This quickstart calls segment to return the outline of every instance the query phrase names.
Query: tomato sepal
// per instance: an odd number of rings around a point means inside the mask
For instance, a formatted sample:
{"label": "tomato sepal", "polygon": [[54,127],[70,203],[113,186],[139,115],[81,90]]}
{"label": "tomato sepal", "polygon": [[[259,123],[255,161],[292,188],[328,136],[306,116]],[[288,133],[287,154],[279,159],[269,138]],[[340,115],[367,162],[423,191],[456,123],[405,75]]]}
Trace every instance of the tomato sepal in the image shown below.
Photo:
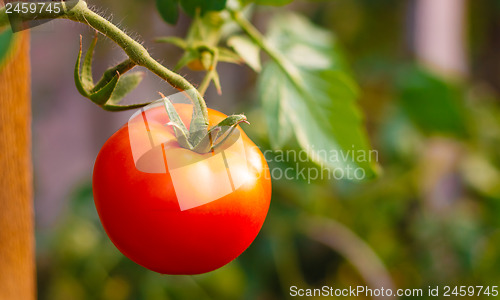
{"label": "tomato sepal", "polygon": [[80,69],[82,53],[82,37],[80,34],[80,46],[78,55],[77,60],[74,71],[74,78],[77,89],[81,95],[88,98],[90,95],[88,91],[85,88],[80,75]]}
{"label": "tomato sepal", "polygon": [[132,60],[128,59],[117,65],[106,70],[103,74],[101,79],[94,85],[92,74],[92,64],[93,54],[97,41],[98,34],[96,30],[95,36],[86,54],[82,65],[82,37],[80,34],[80,46],[74,71],[74,78],[77,89],[81,95],[89,99],[94,103],[98,105],[105,110],[110,111],[120,111],[138,108],[145,106],[152,102],[127,105],[119,105],[119,102],[141,82],[145,73],[139,72],[128,74],[124,74],[136,65]]}
{"label": "tomato sepal", "polygon": [[94,93],[89,96],[90,100],[99,105],[102,105],[106,103],[111,99],[113,92],[114,92],[120,78],[120,74],[118,72],[108,84],[107,84],[100,90]]}
{"label": "tomato sepal", "polygon": [[165,109],[171,121],[164,125],[172,126],[174,133],[179,144],[183,147],[187,149],[193,149],[193,147],[189,140],[189,135],[190,135],[188,130],[184,124],[181,119],[170,100],[162,94],[161,94]]}

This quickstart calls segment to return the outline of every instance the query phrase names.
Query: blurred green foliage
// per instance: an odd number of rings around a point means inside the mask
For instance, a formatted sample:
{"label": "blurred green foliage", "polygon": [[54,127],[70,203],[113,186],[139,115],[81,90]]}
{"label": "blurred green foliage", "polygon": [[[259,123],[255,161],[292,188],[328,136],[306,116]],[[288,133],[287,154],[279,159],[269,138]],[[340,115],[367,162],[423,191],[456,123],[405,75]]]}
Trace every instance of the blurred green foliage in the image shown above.
{"label": "blurred green foliage", "polygon": [[463,104],[463,92],[458,86],[448,83],[418,67],[409,67],[401,71],[398,89],[401,93],[397,96],[401,102],[401,107],[411,120],[423,131],[430,134],[434,134],[439,133],[458,136],[462,136],[466,135],[466,129]]}
{"label": "blurred green foliage", "polygon": [[0,27],[0,65],[1,65],[9,50],[12,43],[13,37],[12,31],[7,29],[8,30],[2,29]]}
{"label": "blurred green foliage", "polygon": [[350,150],[368,152],[369,147],[359,111],[356,102],[359,96],[358,87],[345,66],[345,60],[331,34],[326,30],[317,27],[301,16],[289,13],[275,18],[269,27],[268,40],[283,56],[287,63],[279,64],[273,61],[267,62],[259,78],[259,94],[268,125],[269,140],[274,149],[282,149],[293,135],[300,145],[314,161],[328,167],[345,169],[346,165],[363,169],[368,178],[373,177],[375,172],[371,163],[363,160],[336,161],[318,153],[323,149],[345,151]]}
{"label": "blurred green foliage", "polygon": [[[81,299],[152,299],[288,299],[290,284],[304,288],[332,285],[340,288],[366,284],[358,269],[338,251],[314,240],[304,227],[313,215],[336,221],[343,228],[365,242],[380,259],[397,288],[426,288],[430,285],[498,285],[500,278],[500,129],[500,88],[497,84],[500,75],[478,58],[491,58],[491,45],[500,38],[485,33],[499,31],[500,6],[489,6],[487,1],[476,1],[470,4],[471,40],[471,77],[465,82],[450,82],[413,65],[406,23],[411,8],[410,1],[388,0],[353,0],[310,3],[304,9],[314,22],[331,29],[342,44],[362,91],[360,104],[365,113],[369,136],[384,172],[375,180],[361,183],[320,179],[314,181],[277,179],[273,181],[273,195],[270,211],[261,233],[247,251],[227,266],[208,274],[193,276],[166,276],[151,272],[133,263],[119,253],[106,236],[100,224],[93,203],[90,183],[77,187],[69,202],[68,212],[53,229],[39,232],[37,237],[39,298],[52,300]],[[253,124],[263,124],[265,112],[256,102],[243,102],[242,106]],[[272,147],[265,127],[252,125],[248,130],[253,140],[265,150]],[[296,168],[296,161],[278,161],[271,156],[270,169]],[[300,145],[290,142],[285,149],[298,150]],[[311,167],[313,163],[301,162],[300,167]],[[236,98],[251,99],[255,95],[249,94]]]}
{"label": "blurred green foliage", "polygon": [[176,24],[179,16],[178,4],[182,7],[183,11],[185,12],[190,16],[194,17],[198,8],[201,14],[203,14],[209,11],[219,11],[225,8],[226,4],[226,0],[156,0],[156,5],[159,12],[164,21],[170,24]]}

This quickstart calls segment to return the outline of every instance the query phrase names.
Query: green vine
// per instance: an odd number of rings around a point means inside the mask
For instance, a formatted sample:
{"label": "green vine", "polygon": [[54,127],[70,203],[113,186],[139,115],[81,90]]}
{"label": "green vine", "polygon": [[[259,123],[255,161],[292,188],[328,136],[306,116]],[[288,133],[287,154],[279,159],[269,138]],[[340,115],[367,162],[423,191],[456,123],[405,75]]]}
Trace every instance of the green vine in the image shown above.
{"label": "green vine", "polygon": [[[78,22],[88,25],[109,38],[122,48],[129,58],[116,66],[109,69],[104,73],[100,81],[94,86],[91,76],[91,67],[92,53],[95,46],[95,39],[84,60],[83,74],[80,73],[81,48],[75,71],[75,78],[77,87],[81,94],[89,98],[104,109],[113,111],[118,110],[135,108],[146,105],[148,103],[128,106],[120,106],[113,104],[113,93],[119,82],[121,75],[136,66],[143,66],[167,82],[175,88],[187,94],[194,104],[192,121],[188,132],[177,130],[185,125],[171,122],[172,126],[181,146],[197,152],[204,153],[212,149],[216,140],[212,135],[217,132],[227,132],[222,126],[232,128],[242,122],[246,122],[246,118],[242,115],[230,116],[218,126],[208,129],[208,112],[203,96],[209,83],[213,80],[218,88],[218,76],[215,71],[217,60],[217,49],[211,54],[212,60],[206,76],[198,90],[187,80],[182,76],[167,68],[151,57],[147,50],[139,43],[130,37],[111,22],[89,9],[85,1],[72,0],[70,1],[52,3],[60,8],[56,14],[55,9],[48,11],[39,11],[35,13],[27,12],[18,12],[12,15],[18,21],[23,22],[33,20],[61,18]],[[10,19],[4,7],[0,11],[0,27],[8,25]],[[180,121],[174,108],[168,111],[171,118]],[[12,2],[13,6],[22,2]],[[217,134],[222,141],[224,136]],[[165,97],[163,101],[170,101]]]}
{"label": "green vine", "polygon": [[245,19],[239,11],[234,11],[230,11],[232,18],[239,26],[252,40],[256,45],[269,55],[269,56],[283,71],[298,88],[303,89],[303,85],[302,85],[298,71],[294,65],[293,65],[277,51],[273,47],[269,45],[265,38],[262,35],[249,21]]}

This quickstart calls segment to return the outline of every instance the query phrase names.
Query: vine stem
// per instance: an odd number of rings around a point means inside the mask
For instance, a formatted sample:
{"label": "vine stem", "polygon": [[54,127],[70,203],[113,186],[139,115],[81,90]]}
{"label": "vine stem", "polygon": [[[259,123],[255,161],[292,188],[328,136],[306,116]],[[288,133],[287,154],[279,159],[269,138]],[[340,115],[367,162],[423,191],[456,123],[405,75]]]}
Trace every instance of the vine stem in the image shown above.
{"label": "vine stem", "polygon": [[287,60],[282,54],[277,51],[270,45],[262,34],[238,11],[230,10],[232,18],[240,27],[253,41],[256,44],[265,52],[269,55],[269,56],[283,71],[290,79],[296,85],[302,89],[303,87],[299,72],[296,67]]}
{"label": "vine stem", "polygon": [[[386,267],[371,247],[347,227],[335,220],[322,217],[315,217],[307,215],[303,215],[300,219],[300,226],[299,230],[304,233],[310,238],[327,246],[341,255],[356,269],[367,284],[373,289],[380,287],[395,290],[395,285]],[[398,297],[392,297],[386,296],[381,299],[398,299]]]}
{"label": "vine stem", "polygon": [[[53,8],[52,12],[46,11],[41,11],[34,13],[29,12],[25,13],[16,13],[15,17],[23,21],[27,21],[37,19],[43,19],[62,18],[86,24],[100,32],[112,40],[123,49],[133,63],[137,65],[145,67],[158,76],[180,91],[194,91],[193,104],[199,106],[201,112],[205,122],[208,126],[208,114],[206,104],[202,96],[194,86],[190,82],[180,75],[170,70],[151,57],[147,50],[139,43],[130,37],[116,26],[87,7],[86,1],[76,0],[63,2],[51,2],[55,5],[59,6],[61,9],[59,13],[55,13]],[[4,26],[9,24],[9,19],[4,7],[0,11],[0,27]],[[13,5],[22,2],[12,2]]]}

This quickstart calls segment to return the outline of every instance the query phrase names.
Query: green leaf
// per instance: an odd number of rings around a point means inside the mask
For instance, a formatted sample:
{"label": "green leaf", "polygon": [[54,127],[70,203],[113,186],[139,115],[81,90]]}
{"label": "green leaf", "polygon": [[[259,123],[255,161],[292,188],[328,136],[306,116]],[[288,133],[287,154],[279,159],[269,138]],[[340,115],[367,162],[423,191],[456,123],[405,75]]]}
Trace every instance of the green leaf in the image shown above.
{"label": "green leaf", "polygon": [[0,67],[1,67],[9,52],[13,43],[14,37],[12,30],[8,28],[4,29],[6,30],[0,31]]}
{"label": "green leaf", "polygon": [[293,2],[293,0],[258,0],[254,2],[260,5],[272,5],[277,6],[286,5]]}
{"label": "green leaf", "polygon": [[294,1],[292,0],[256,0],[255,3],[261,5],[265,5],[280,6],[288,4]]}
{"label": "green leaf", "polygon": [[146,102],[148,103],[143,103],[127,105],[121,105],[105,104],[101,107],[105,110],[108,111],[116,112],[129,110],[133,109],[137,109],[148,105],[152,103],[150,102]]}
{"label": "green leaf", "polygon": [[226,0],[180,0],[180,4],[183,9],[189,16],[194,17],[198,8],[199,8],[202,15],[209,11],[219,11],[223,10],[226,6]]}
{"label": "green leaf", "polygon": [[[272,61],[265,65],[259,79],[259,92],[266,115],[271,144],[275,147],[282,147],[290,136],[295,136],[301,148],[307,152],[311,160],[325,167],[335,170],[339,168],[346,172],[361,169],[358,174],[368,178],[373,177],[375,164],[372,159],[366,134],[362,122],[362,117],[356,103],[358,92],[357,85],[344,67],[344,59],[336,49],[333,37],[327,31],[315,26],[305,19],[294,14],[288,14],[277,18],[272,22],[268,40],[271,46],[284,55],[281,66]],[[310,56],[300,56],[296,53],[309,53]]]}
{"label": "green leaf", "polygon": [[297,95],[288,86],[292,84],[288,80],[285,73],[281,71],[277,65],[273,63],[265,65],[264,69],[259,76],[259,93],[269,130],[269,138],[272,148],[280,150],[293,135],[293,129],[288,116],[286,103],[281,103]]}
{"label": "green leaf", "polygon": [[296,14],[288,13],[289,14],[280,15],[273,19],[268,33],[267,38],[271,45],[278,50],[295,66],[308,70],[339,69],[350,72],[345,59],[336,40],[334,35],[329,31],[315,25],[302,16]]}
{"label": "green leaf", "polygon": [[206,133],[198,144],[194,146],[193,151],[200,153],[208,153],[211,149],[221,145],[226,141],[229,136],[234,130],[238,124],[244,122],[248,123],[246,116],[242,115],[233,115],[226,118],[213,127]]}
{"label": "green leaf", "polygon": [[434,133],[447,134],[462,137],[467,135],[465,116],[465,109],[463,103],[464,93],[459,87],[445,81],[419,67],[407,67],[400,73],[398,85],[400,103],[405,113],[419,129],[428,134],[436,134]]}
{"label": "green leaf", "polygon": [[164,21],[168,23],[173,25],[176,24],[179,16],[178,7],[178,0],[156,0],[156,7]]}
{"label": "green leaf", "polygon": [[103,88],[96,92],[90,95],[89,98],[95,103],[99,105],[102,105],[106,103],[111,97],[118,83],[119,79],[119,74],[115,75],[112,80],[106,84]]}
{"label": "green leaf", "polygon": [[172,44],[180,48],[185,50],[187,48],[187,44],[185,40],[181,38],[177,37],[163,37],[155,39],[156,42],[161,43],[167,43]]}
{"label": "green leaf", "polygon": [[101,89],[115,77],[117,73],[120,74],[124,74],[137,65],[134,62],[129,59],[125,59],[124,61],[120,63],[115,66],[108,68],[103,74],[101,78],[90,92],[92,93]]}
{"label": "green leaf", "polygon": [[218,59],[220,62],[224,62],[238,64],[242,63],[243,60],[242,59],[238,54],[230,50],[225,48],[219,47],[218,50]]}
{"label": "green leaf", "polygon": [[80,46],[78,55],[74,71],[74,78],[77,89],[81,95],[85,97],[89,97],[90,96],[88,91],[84,88],[81,78],[80,74],[80,70],[82,51],[82,38],[80,35]]}
{"label": "green leaf", "polygon": [[209,131],[211,131],[215,129],[219,129],[220,130],[216,136],[215,137],[214,142],[215,146],[213,147],[216,147],[223,144],[224,142],[234,130],[240,123],[245,123],[249,124],[245,115],[239,114],[241,115],[232,115],[226,118],[222,121],[220,122]]}
{"label": "green leaf", "polygon": [[127,94],[133,90],[139,85],[142,80],[144,76],[144,72],[137,72],[135,73],[127,74],[120,76],[117,84],[111,96],[106,104],[114,105],[119,103]]}
{"label": "green leaf", "polygon": [[93,53],[97,40],[97,32],[95,37],[87,52],[83,66],[82,75],[80,71],[82,52],[82,38],[80,35],[80,47],[74,71],[74,76],[76,87],[81,94],[100,106],[104,109],[110,111],[120,111],[138,108],[148,104],[117,105],[123,98],[141,82],[143,75],[141,72],[120,76],[120,74],[128,71],[134,67],[135,63],[128,58],[119,64],[106,70],[98,83],[94,87],[92,76],[92,59]]}
{"label": "green leaf", "polygon": [[222,128],[216,127],[215,127],[205,134],[198,144],[194,146],[192,150],[195,152],[203,154],[203,153],[207,153],[212,149],[213,145],[214,142],[221,129]]}
{"label": "green leaf", "polygon": [[190,50],[188,50],[184,52],[184,53],[180,60],[179,60],[173,70],[176,72],[191,62],[199,59],[198,53],[196,51]]}
{"label": "green leaf", "polygon": [[88,49],[83,62],[81,77],[81,81],[83,86],[86,90],[90,90],[94,87],[92,71],[92,60],[94,51],[97,41],[98,33],[96,32],[95,36]]}
{"label": "green leaf", "polygon": [[[208,130],[208,123],[204,120],[203,115],[201,108],[198,104],[198,101],[191,101],[194,103],[193,108],[192,119],[190,124],[190,128],[189,132],[190,132],[189,138],[192,145],[197,145],[206,134]],[[197,93],[186,91],[189,95],[189,97],[199,97]]]}
{"label": "green leaf", "polygon": [[250,3],[254,3],[259,5],[263,5],[280,6],[286,5],[294,1],[292,0],[241,0],[239,1],[243,4],[241,5],[246,5]]}
{"label": "green leaf", "polygon": [[260,54],[260,48],[252,41],[249,38],[241,36],[232,36],[227,42],[228,45],[232,47],[239,56],[245,61],[247,65],[251,67],[254,71],[259,72],[261,71]]}
{"label": "green leaf", "polygon": [[182,120],[175,109],[175,108],[171,102],[167,97],[163,97],[164,106],[169,117],[170,121],[167,125],[172,126],[178,142],[182,147],[189,149],[193,149],[193,147],[189,140],[190,134],[188,130],[185,126]]}

